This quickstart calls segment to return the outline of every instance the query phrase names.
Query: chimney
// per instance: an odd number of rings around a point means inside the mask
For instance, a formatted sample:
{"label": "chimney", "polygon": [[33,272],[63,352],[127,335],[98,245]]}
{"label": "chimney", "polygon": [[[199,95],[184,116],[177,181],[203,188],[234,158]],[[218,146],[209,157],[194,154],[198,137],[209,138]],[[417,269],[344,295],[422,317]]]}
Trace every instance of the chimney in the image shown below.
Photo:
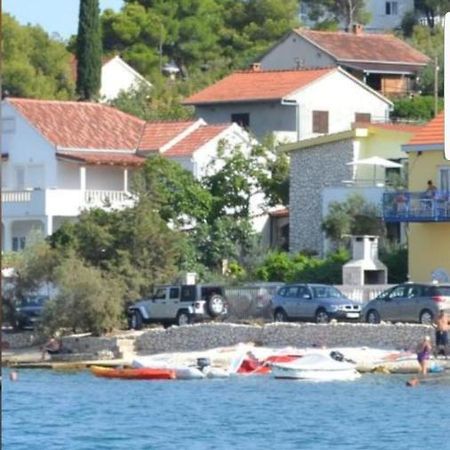
{"label": "chimney", "polygon": [[251,69],[253,72],[257,72],[261,71],[261,64],[259,63],[252,63],[251,65]]}
{"label": "chimney", "polygon": [[356,35],[362,35],[364,32],[364,26],[361,24],[360,24],[357,23],[352,25],[352,33]]}

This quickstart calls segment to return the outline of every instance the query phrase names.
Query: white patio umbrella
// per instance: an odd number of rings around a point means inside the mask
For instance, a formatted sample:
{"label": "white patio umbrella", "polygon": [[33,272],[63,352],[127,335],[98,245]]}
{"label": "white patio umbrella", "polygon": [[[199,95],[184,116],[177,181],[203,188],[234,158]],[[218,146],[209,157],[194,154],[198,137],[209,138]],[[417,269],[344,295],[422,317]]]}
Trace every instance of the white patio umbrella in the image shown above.
{"label": "white patio umbrella", "polygon": [[373,178],[375,183],[376,177],[376,167],[393,168],[401,168],[402,164],[397,163],[377,156],[373,156],[368,158],[357,160],[347,163],[347,165],[369,165],[373,166]]}

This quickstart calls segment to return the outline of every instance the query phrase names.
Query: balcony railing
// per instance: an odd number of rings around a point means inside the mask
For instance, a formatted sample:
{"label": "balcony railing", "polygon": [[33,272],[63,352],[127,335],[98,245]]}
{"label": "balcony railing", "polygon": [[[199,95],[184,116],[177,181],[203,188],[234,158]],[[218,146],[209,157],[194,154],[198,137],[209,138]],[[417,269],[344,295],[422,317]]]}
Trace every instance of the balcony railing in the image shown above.
{"label": "balcony railing", "polygon": [[2,197],[1,195],[2,202],[27,202],[31,201],[31,196],[32,192],[30,191],[2,191]]}
{"label": "balcony railing", "polygon": [[383,194],[383,215],[385,222],[450,222],[450,192],[444,192],[438,191],[433,196],[429,196],[423,192],[391,192]]}

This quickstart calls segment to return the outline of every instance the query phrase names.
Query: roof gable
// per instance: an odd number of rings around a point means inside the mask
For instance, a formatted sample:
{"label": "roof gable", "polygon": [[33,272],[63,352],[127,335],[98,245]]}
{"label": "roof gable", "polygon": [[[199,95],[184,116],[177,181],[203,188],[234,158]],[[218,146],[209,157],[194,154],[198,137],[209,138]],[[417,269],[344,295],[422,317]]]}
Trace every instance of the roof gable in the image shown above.
{"label": "roof gable", "polygon": [[164,156],[171,157],[177,157],[190,156],[206,144],[218,136],[224,131],[232,126],[231,124],[220,124],[216,125],[203,125],[198,128],[176,144],[164,152]]}
{"label": "roof gable", "polygon": [[173,140],[178,137],[181,133],[185,132],[197,122],[194,120],[188,120],[184,121],[155,121],[146,123],[143,132],[138,151],[160,151],[162,147],[169,144]]}
{"label": "roof gable", "polygon": [[296,33],[327,53],[335,58],[338,62],[347,61],[382,62],[399,65],[403,64],[416,65],[426,65],[429,61],[428,57],[405,42],[392,35],[386,34],[369,34],[365,33],[357,34],[353,33],[337,32],[316,31],[305,29],[294,29]]}
{"label": "roof gable", "polygon": [[52,144],[60,148],[71,149],[98,149],[135,150],[137,146],[145,122],[142,120],[111,107],[96,103],[9,98],[5,100],[13,107]]}
{"label": "roof gable", "polygon": [[306,86],[310,83],[337,69],[335,68],[321,68],[319,69],[293,70],[260,71],[256,70],[235,72],[212,85],[189,97],[182,102],[185,104],[202,104],[236,102],[274,100],[278,100]]}

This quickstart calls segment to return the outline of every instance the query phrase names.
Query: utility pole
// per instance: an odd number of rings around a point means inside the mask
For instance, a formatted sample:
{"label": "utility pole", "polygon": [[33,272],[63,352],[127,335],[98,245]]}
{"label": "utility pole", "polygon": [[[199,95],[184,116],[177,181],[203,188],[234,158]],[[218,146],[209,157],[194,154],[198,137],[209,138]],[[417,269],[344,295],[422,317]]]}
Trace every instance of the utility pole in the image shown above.
{"label": "utility pole", "polygon": [[434,81],[434,116],[436,117],[438,113],[438,87],[439,71],[438,58],[439,57],[435,56],[435,62]]}

